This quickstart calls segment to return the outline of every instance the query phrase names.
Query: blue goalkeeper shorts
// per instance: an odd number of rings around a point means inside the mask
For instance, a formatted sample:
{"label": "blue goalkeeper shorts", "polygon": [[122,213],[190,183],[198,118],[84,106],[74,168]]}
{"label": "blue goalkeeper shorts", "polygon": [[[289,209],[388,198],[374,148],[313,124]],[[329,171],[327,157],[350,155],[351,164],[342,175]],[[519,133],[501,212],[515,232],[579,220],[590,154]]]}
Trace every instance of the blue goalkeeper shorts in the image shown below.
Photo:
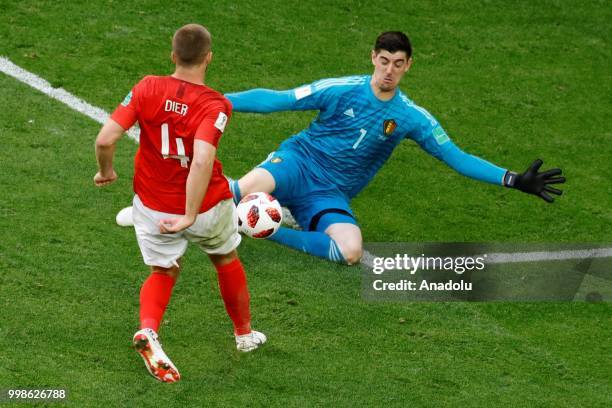
{"label": "blue goalkeeper shorts", "polygon": [[276,151],[271,153],[265,161],[258,166],[271,173],[275,181],[276,186],[272,194],[281,204],[289,209],[303,230],[324,232],[329,225],[337,223],[350,223],[358,226],[353,214],[348,197],[335,186],[324,180],[317,174],[311,170],[317,165],[298,150],[284,144]]}

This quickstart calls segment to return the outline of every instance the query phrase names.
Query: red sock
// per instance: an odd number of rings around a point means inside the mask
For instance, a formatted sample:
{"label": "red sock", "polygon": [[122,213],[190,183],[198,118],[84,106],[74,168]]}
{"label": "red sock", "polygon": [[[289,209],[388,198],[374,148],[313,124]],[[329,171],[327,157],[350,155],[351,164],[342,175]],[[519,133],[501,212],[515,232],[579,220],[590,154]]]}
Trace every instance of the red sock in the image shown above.
{"label": "red sock", "polygon": [[220,290],[225,306],[227,312],[234,324],[234,333],[237,335],[247,334],[251,332],[250,321],[250,310],[249,305],[250,299],[244,270],[239,258],[227,264],[219,266],[215,265],[217,272]]}
{"label": "red sock", "polygon": [[140,293],[140,318],[141,328],[151,328],[157,332],[167,306],[169,302],[176,279],[164,273],[154,272],[146,279],[142,286]]}

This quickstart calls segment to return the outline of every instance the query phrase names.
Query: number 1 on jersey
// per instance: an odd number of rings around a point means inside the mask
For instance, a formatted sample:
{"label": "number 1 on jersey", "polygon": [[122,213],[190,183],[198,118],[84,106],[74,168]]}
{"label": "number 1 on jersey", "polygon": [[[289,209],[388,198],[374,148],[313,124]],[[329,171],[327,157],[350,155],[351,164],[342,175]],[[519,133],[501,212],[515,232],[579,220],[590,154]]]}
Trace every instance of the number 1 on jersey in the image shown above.
{"label": "number 1 on jersey", "polygon": [[352,145],[353,149],[357,149],[357,148],[363,139],[366,136],[367,132],[368,131],[362,128],[360,130],[360,136],[353,146]]}
{"label": "number 1 on jersey", "polygon": [[170,143],[169,128],[167,123],[163,123],[161,126],[161,153],[164,158],[170,158],[179,160],[181,164],[181,167],[187,168],[189,159],[185,154],[185,150],[182,138],[175,138],[176,144],[177,155],[170,155]]}

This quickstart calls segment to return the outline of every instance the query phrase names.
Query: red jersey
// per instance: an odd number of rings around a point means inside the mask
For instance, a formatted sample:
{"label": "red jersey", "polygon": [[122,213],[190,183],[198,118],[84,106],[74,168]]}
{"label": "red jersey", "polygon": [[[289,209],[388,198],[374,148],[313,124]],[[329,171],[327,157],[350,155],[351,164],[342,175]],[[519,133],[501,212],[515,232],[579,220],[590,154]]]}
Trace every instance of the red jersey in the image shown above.
{"label": "red jersey", "polygon": [[[140,145],[135,158],[134,191],[148,208],[159,211],[174,214],[185,214],[186,183],[193,154],[194,139],[200,139],[217,147],[219,140],[232,113],[231,103],[221,94],[203,85],[198,85],[171,77],[146,76],[132,90],[110,117],[124,128],[129,129],[137,120],[140,127]],[[222,172],[221,162],[215,158],[210,182],[199,213],[204,212],[216,205],[219,201],[232,197],[227,181]]]}

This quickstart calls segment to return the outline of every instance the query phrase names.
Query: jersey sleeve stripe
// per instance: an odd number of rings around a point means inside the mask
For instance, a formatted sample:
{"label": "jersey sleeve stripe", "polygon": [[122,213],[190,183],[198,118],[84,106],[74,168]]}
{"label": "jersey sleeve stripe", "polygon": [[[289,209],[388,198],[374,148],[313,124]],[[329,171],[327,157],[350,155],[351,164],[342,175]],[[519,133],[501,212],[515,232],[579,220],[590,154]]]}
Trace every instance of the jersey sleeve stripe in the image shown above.
{"label": "jersey sleeve stripe", "polygon": [[314,83],[323,83],[333,81],[348,81],[363,80],[367,77],[365,76],[349,76],[345,77],[329,78],[319,80]]}
{"label": "jersey sleeve stripe", "polygon": [[336,85],[346,85],[363,84],[365,80],[328,80],[324,81],[318,82],[314,84],[315,89],[320,89]]}
{"label": "jersey sleeve stripe", "polygon": [[405,95],[401,94],[400,96],[402,100],[408,107],[416,110],[425,116],[432,126],[436,126],[438,123],[436,119],[425,109],[417,105],[413,102],[407,97]]}
{"label": "jersey sleeve stripe", "polygon": [[321,90],[327,88],[331,86],[352,85],[359,85],[365,83],[365,78],[361,77],[348,77],[350,78],[331,79],[319,81],[314,84],[315,91]]}

